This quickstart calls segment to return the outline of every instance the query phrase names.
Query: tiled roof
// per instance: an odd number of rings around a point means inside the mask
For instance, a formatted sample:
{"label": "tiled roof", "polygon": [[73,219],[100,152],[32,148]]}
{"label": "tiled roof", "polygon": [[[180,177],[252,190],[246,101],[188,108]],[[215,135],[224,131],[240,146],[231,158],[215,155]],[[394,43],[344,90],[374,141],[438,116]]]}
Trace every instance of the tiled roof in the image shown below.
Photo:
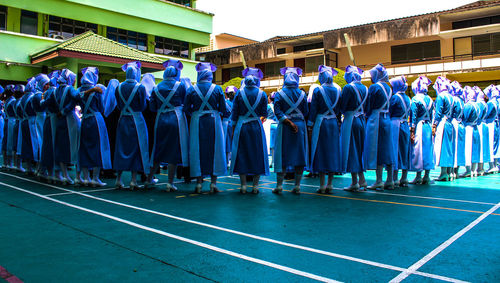
{"label": "tiled roof", "polygon": [[156,57],[152,56],[147,53],[130,47],[96,34],[91,31],[88,31],[49,48],[31,55],[32,58],[40,57],[46,55],[55,51],[64,50],[89,54],[99,55],[120,58],[131,60],[135,60],[143,62],[157,63],[161,64],[163,61]]}

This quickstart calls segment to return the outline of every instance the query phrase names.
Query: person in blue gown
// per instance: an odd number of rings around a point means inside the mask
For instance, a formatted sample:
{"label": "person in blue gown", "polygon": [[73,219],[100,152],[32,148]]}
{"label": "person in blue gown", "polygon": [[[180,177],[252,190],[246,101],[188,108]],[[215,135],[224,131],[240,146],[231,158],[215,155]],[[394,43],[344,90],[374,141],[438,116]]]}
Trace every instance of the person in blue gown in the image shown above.
{"label": "person in blue gown", "polygon": [[[107,185],[98,178],[101,169],[112,169],[110,147],[108,134],[103,115],[105,112],[105,93],[106,89],[103,85],[97,84],[99,71],[95,66],[82,69],[81,87],[77,89],[79,93],[78,103],[82,110],[82,116],[78,157],[79,166],[83,174],[83,185],[90,185],[94,187],[101,187]],[[89,169],[93,169],[92,174],[92,179],[90,179]]]}
{"label": "person in blue gown", "polygon": [[[431,183],[430,175],[430,171],[434,169],[435,165],[434,160],[434,154],[432,130],[432,116],[434,105],[432,98],[428,94],[428,87],[432,84],[431,80],[424,76],[421,76],[412,83],[412,89],[414,96],[411,101],[410,112],[410,135],[412,144],[410,170],[417,172],[414,180],[409,183],[414,184],[422,184],[426,185]],[[420,176],[423,170],[425,173],[424,177]]]}
{"label": "person in blue gown", "polygon": [[137,61],[122,65],[122,69],[126,74],[126,80],[120,84],[115,93],[118,108],[121,112],[117,127],[116,136],[116,142],[114,156],[114,168],[117,172],[115,187],[119,189],[124,187],[122,180],[122,171],[132,171],[130,185],[130,190],[138,189],[137,180],[137,172],[143,172],[148,175],[150,171],[148,133],[146,123],[142,113],[146,109],[148,97],[146,87],[139,83],[141,76],[141,63]]}
{"label": "person in blue gown", "polygon": [[25,93],[21,99],[19,106],[22,117],[19,128],[21,135],[21,159],[26,162],[27,173],[30,175],[34,174],[33,166],[35,162],[38,162],[38,155],[39,147],[36,123],[36,113],[33,107],[32,102],[36,89],[37,80],[34,77],[29,79],[25,89]]}
{"label": "person in blue gown", "polygon": [[[51,101],[55,98],[50,98],[55,95],[55,92],[58,86],[57,81],[61,70],[57,70],[50,73],[49,76],[50,80],[48,89],[42,95],[40,103],[40,107],[46,113],[42,131],[43,135],[42,139],[41,158],[40,162],[43,169],[47,170],[47,181],[50,183],[58,181],[62,183],[63,178],[60,173],[59,166],[55,164],[55,134],[57,126],[57,115],[59,111],[58,106],[55,104],[48,105],[46,101]],[[54,175],[56,167],[58,170],[57,178],[55,174]]]}
{"label": "person in blue gown", "polygon": [[16,100],[14,105],[15,117],[16,121],[15,123],[14,130],[13,151],[14,167],[16,171],[23,172],[26,172],[22,165],[21,153],[22,143],[22,137],[21,124],[23,117],[22,107],[20,105],[21,100],[25,92],[25,85],[17,84],[14,90]]}
{"label": "person in blue gown", "polygon": [[[233,124],[231,119],[229,118],[224,118],[222,122],[225,135],[226,158],[228,163],[230,162],[231,158],[232,150],[233,128]],[[231,116],[234,98],[238,90],[235,86],[228,86],[225,90],[225,94],[226,108],[229,114],[229,116]]]}
{"label": "person in blue gown", "polygon": [[498,169],[495,162],[495,148],[496,120],[498,116],[498,106],[495,95],[499,95],[495,85],[490,85],[483,91],[487,98],[487,112],[486,116],[484,120],[483,139],[487,139],[487,144],[488,148],[483,151],[486,159],[487,155],[489,166],[487,173],[495,173]]}
{"label": "person in blue gown", "polygon": [[352,182],[350,186],[344,189],[347,191],[364,191],[367,187],[367,183],[364,176],[365,168],[363,157],[366,121],[365,120],[365,111],[367,104],[368,88],[361,83],[363,70],[355,66],[347,65],[344,77],[348,85],[343,87],[339,103],[340,110],[343,115],[343,122],[341,126],[341,132],[340,136],[341,142],[341,148],[342,172],[347,172],[351,173]]}
{"label": "person in blue gown", "polygon": [[453,98],[449,91],[449,80],[443,77],[439,76],[432,87],[436,90],[437,96],[435,103],[435,112],[433,120],[434,146],[436,165],[441,167],[441,172],[439,176],[436,180],[439,181],[450,181],[450,175],[454,166],[455,136],[455,130],[452,123],[451,114],[452,114]]}
{"label": "person in blue gown", "polygon": [[267,112],[268,112],[266,121],[269,125],[269,136],[267,137],[269,142],[268,144],[269,146],[269,154],[271,157],[270,168],[274,168],[274,154],[276,135],[278,124],[278,120],[274,112],[274,101],[276,93],[277,92],[272,92],[268,97],[268,101]]}
{"label": "person in blue gown", "polygon": [[[333,190],[333,181],[334,173],[338,172],[342,172],[340,142],[340,101],[341,89],[339,85],[333,82],[333,78],[338,72],[334,69],[328,66],[320,65],[318,69],[320,86],[315,88],[312,95],[308,120],[308,126],[312,127],[311,148],[310,162],[309,169],[311,173],[319,173],[320,183],[320,188],[316,191],[321,194],[330,194]],[[328,175],[327,183],[325,184],[325,176]]]}
{"label": "person in blue gown", "polygon": [[495,161],[497,165],[497,169],[494,171],[498,173],[500,164],[500,85],[497,85],[495,89],[496,90],[492,92],[492,101],[494,101],[497,106],[498,111],[497,112],[497,116],[495,124],[494,149],[494,153]]}
{"label": "person in blue gown", "polygon": [[182,109],[186,94],[186,85],[180,81],[181,70],[183,69],[183,63],[177,60],[171,59],[162,64],[166,68],[163,74],[163,81],[158,84],[154,89],[150,99],[150,110],[157,113],[154,128],[154,141],[151,159],[153,166],[149,178],[150,182],[153,177],[153,173],[157,171],[161,163],[168,163],[168,182],[166,186],[166,192],[178,190],[174,185],[174,179],[176,171],[178,165],[184,166],[188,166],[189,162],[189,155],[188,148],[189,144],[188,129],[186,117]]}
{"label": "person in blue gown", "polygon": [[41,165],[41,157],[43,145],[43,124],[46,116],[45,111],[41,104],[43,93],[49,88],[50,84],[50,79],[48,75],[44,74],[40,74],[35,77],[36,81],[36,90],[31,101],[32,107],[36,114],[36,131],[38,147],[37,166],[37,170],[36,174],[38,178],[46,177],[47,176]]}
{"label": "person in blue gown", "polygon": [[189,144],[189,153],[190,177],[197,177],[197,183],[195,187],[195,192],[200,194],[204,176],[211,176],[210,193],[215,193],[219,192],[216,184],[217,180],[217,176],[222,176],[226,174],[227,168],[225,149],[225,140],[222,122],[223,119],[229,117],[223,91],[221,87],[212,83],[213,79],[213,73],[218,68],[211,63],[202,62],[197,64],[195,68],[198,73],[196,84],[188,89],[183,108],[184,112],[191,117],[190,123]]}
{"label": "person in blue gown", "polygon": [[261,117],[267,117],[267,96],[265,92],[259,89],[260,85],[260,81],[263,77],[262,71],[257,68],[246,68],[242,73],[245,86],[238,90],[234,98],[231,119],[234,126],[234,131],[231,161],[230,174],[239,174],[241,183],[240,192],[245,194],[247,190],[247,175],[253,176],[253,184],[252,193],[256,194],[259,193],[258,184],[259,186],[260,175],[269,175],[269,169],[267,149],[265,132],[261,121]]}
{"label": "person in blue gown", "polygon": [[13,169],[13,155],[14,131],[14,127],[16,123],[16,119],[15,106],[16,100],[14,96],[14,85],[7,85],[5,88],[4,97],[5,97],[3,114],[4,113],[5,123],[3,131],[3,138],[1,146],[3,158],[3,168],[8,169]]}
{"label": "person in blue gown", "polygon": [[[3,94],[5,90],[0,84],[0,147],[2,146],[4,134],[5,116],[4,109]],[[3,156],[1,149],[0,151],[0,156]]]}
{"label": "person in blue gown", "polygon": [[[389,81],[387,72],[385,68],[381,63],[370,70],[371,80],[373,84],[369,87],[368,91],[367,106],[365,110],[367,115],[366,135],[363,155],[366,169],[376,169],[376,182],[368,188],[373,190],[394,189],[393,174],[393,167],[395,158],[393,149],[394,147],[391,132],[391,122],[389,110],[390,100],[392,93],[391,87],[386,83]],[[388,172],[385,185],[382,180],[382,175],[384,166]]]}
{"label": "person in blue gown", "polygon": [[486,125],[486,117],[488,114],[488,106],[485,100],[485,95],[481,88],[474,86],[473,89],[476,94],[476,102],[479,107],[480,111],[480,117],[478,123],[478,128],[480,136],[480,161],[477,170],[477,174],[482,176],[485,174],[484,167],[484,163],[489,163],[490,159],[489,150],[489,130]]}
{"label": "person in blue gown", "polygon": [[455,81],[450,84],[450,92],[453,97],[452,112],[451,116],[453,125],[455,130],[455,142],[454,167],[452,171],[450,176],[452,180],[458,178],[458,172],[460,166],[465,166],[465,127],[463,121],[463,114],[465,103],[464,101],[463,90],[459,82]]}
{"label": "person in blue gown", "polygon": [[295,194],[300,194],[300,184],[302,177],[304,168],[308,163],[308,141],[306,125],[306,120],[309,112],[306,93],[299,89],[299,78],[302,74],[302,69],[291,67],[285,67],[280,69],[280,74],[284,76],[284,81],[283,88],[275,95],[274,110],[277,118],[279,122],[277,130],[274,161],[275,163],[275,171],[277,174],[277,184],[275,189],[273,189],[273,193],[282,194],[284,177],[287,169],[293,168],[295,175],[295,185],[291,192]]}
{"label": "person in blue gown", "polygon": [[[62,183],[66,185],[72,185],[74,182],[68,172],[68,166],[72,164],[77,166],[78,156],[78,148],[80,125],[80,120],[75,112],[75,108],[79,98],[79,93],[73,86],[76,79],[76,74],[67,69],[63,69],[58,78],[58,86],[52,95],[47,97],[45,103],[51,109],[57,110],[56,128],[54,142],[54,162],[59,165],[63,175]],[[77,179],[81,176],[77,170]]]}
{"label": "person in blue gown", "polygon": [[[389,110],[391,119],[391,132],[392,136],[395,161],[393,169],[393,180],[395,180],[395,186],[406,187],[408,186],[409,182],[407,178],[408,171],[410,167],[410,130],[408,122],[408,118],[410,110],[410,106],[411,102],[409,97],[405,93],[408,87],[406,77],[400,76],[389,80],[393,90],[393,94],[390,100]],[[398,180],[398,171],[402,169],[402,175],[400,180]]]}
{"label": "person in blue gown", "polygon": [[465,153],[466,161],[466,172],[460,175],[460,177],[469,177],[477,175],[477,166],[480,161],[480,155],[481,141],[479,129],[481,115],[479,106],[476,102],[476,93],[473,88],[469,86],[464,86],[464,93],[466,96],[466,103],[464,107],[464,115],[463,117],[466,128]]}

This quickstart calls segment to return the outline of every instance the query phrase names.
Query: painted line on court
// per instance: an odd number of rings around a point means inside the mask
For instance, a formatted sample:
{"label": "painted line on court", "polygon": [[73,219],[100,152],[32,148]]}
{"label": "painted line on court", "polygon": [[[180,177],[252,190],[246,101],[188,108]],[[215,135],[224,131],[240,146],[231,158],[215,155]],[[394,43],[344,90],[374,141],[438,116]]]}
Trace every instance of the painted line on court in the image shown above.
{"label": "painted line on court", "polygon": [[[459,202],[475,204],[479,204],[491,206],[496,204],[492,203],[473,201],[456,199],[444,198],[430,197],[413,195],[409,195],[393,193],[382,192],[370,191],[365,191],[363,192],[359,192],[362,193],[378,195],[385,195],[405,197],[412,198],[429,199],[434,200],[438,200],[454,202]],[[319,186],[315,185],[305,184],[301,184],[301,186],[317,188],[319,188]],[[264,182],[270,182],[262,185],[276,184],[276,182],[274,181],[266,181]],[[224,176],[219,178],[229,178],[238,179],[237,177],[231,176]],[[335,187],[332,189],[339,191],[344,191],[343,188],[335,188]],[[294,185],[294,183],[288,182],[284,182],[284,184],[290,185]]]}
{"label": "painted line on court", "polygon": [[23,283],[23,281],[14,275],[7,271],[4,267],[0,266],[0,278],[1,278],[10,283]]}
{"label": "painted line on court", "polygon": [[[360,263],[373,266],[402,272],[407,269],[391,265],[349,256],[317,249],[290,243],[282,241],[255,235],[209,224],[160,212],[123,203],[102,198],[74,191],[49,184],[45,184],[40,182],[0,172],[2,174],[10,176],[19,179],[61,190],[75,192],[75,194],[100,201],[152,214],[165,217],[172,219],[205,227],[245,237],[272,243],[293,248],[307,251],[332,257]],[[447,277],[423,272],[416,271],[414,274],[422,276],[450,282],[464,282],[457,279]]]}
{"label": "painted line on court", "polygon": [[500,202],[494,206],[480,216],[468,225],[439,246],[425,256],[407,269],[391,280],[390,282],[394,282],[396,283],[400,282],[406,278],[411,274],[413,274],[421,267],[428,262],[437,255],[470,230],[491,214],[500,207]]}
{"label": "painted line on court", "polygon": [[[352,197],[348,197],[335,195],[323,194],[313,193],[301,191],[301,194],[312,195],[324,197],[353,200],[367,202],[380,203],[400,205],[428,208],[456,211],[480,214],[484,213],[484,211],[478,211],[461,209],[444,207],[417,204],[397,202],[387,201],[372,199],[365,199]],[[235,183],[223,182],[219,181],[219,183],[225,184],[236,185],[240,185]],[[261,189],[272,190],[272,188],[264,187],[260,187]],[[500,216],[500,214],[493,213],[492,215]],[[283,191],[292,192],[289,190],[284,189]]]}
{"label": "painted line on court", "polygon": [[23,189],[15,186],[0,182],[0,184],[13,189],[50,201],[69,207],[109,219],[140,229],[147,231],[184,242],[227,255],[266,266],[304,277],[323,282],[341,282],[318,275],[306,272],[260,259],[248,256],[201,242],[180,236],[134,222],[121,218],[97,211],[59,200]]}
{"label": "painted line on court", "polygon": [[[78,192],[85,193],[99,192],[104,191],[115,190],[115,188],[106,188],[104,189],[88,190],[82,191],[80,191]],[[58,196],[63,195],[76,194],[73,192],[66,192],[62,193],[47,194],[44,196]]]}

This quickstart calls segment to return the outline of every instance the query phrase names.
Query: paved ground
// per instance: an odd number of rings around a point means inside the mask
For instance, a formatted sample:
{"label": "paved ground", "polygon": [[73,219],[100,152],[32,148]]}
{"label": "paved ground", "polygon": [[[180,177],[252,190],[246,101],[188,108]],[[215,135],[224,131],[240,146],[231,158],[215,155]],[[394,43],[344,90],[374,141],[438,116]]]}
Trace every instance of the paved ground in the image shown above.
{"label": "paved ground", "polygon": [[[216,195],[191,193],[194,185],[179,184],[179,193],[165,193],[159,188],[148,191],[117,191],[110,188],[100,189],[47,185],[13,172],[0,172],[0,278],[10,274],[28,282],[124,282],[153,281],[183,282],[214,281],[228,282],[299,281],[329,280],[362,282],[371,281],[449,281],[500,282],[500,189],[500,174],[427,186],[412,186],[394,191],[353,193],[335,190],[333,195],[316,195],[318,180],[305,178],[302,195],[297,196],[285,191],[280,197],[271,193],[275,176],[264,177],[260,195],[239,195],[239,178],[223,177],[219,182],[222,192]],[[350,178],[346,175],[335,178],[334,185],[339,188],[349,185]],[[367,179],[373,180],[374,174],[370,172]],[[166,176],[162,175],[159,182],[165,182]]]}

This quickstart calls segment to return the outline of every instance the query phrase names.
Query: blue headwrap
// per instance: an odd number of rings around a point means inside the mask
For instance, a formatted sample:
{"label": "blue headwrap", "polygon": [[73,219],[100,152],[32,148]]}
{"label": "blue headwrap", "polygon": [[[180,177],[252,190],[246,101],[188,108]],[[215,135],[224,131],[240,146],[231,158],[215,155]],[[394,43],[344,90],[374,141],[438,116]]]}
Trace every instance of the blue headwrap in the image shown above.
{"label": "blue headwrap", "polygon": [[484,101],[484,97],[485,95],[483,91],[482,91],[480,87],[476,86],[474,86],[473,89],[475,91],[476,97],[476,101]]}
{"label": "blue headwrap", "polygon": [[362,78],[361,75],[363,74],[363,70],[355,66],[349,65],[348,65],[345,70],[344,79],[345,79],[347,83],[356,82],[360,82]]}
{"label": "blue headwrap", "polygon": [[432,84],[432,81],[428,78],[425,76],[421,76],[415,80],[412,84],[412,90],[414,94],[423,93],[423,94],[427,94],[428,92],[428,86]]}
{"label": "blue headwrap", "polygon": [[260,87],[260,81],[264,76],[262,71],[258,68],[256,68],[248,67],[242,71],[242,74],[245,79],[244,80],[244,85],[247,86],[253,86]]}
{"label": "blue headwrap", "polygon": [[390,80],[390,83],[393,89],[393,92],[396,93],[400,92],[404,92],[407,90],[408,86],[407,80],[405,76],[398,76],[400,77],[396,77]]}
{"label": "blue headwrap", "polygon": [[199,62],[195,67],[196,71],[198,72],[197,81],[198,82],[210,82],[210,84],[213,80],[213,74],[217,69],[217,68],[214,64],[206,62]]}
{"label": "blue headwrap", "polygon": [[98,81],[98,77],[99,71],[97,67],[88,67],[81,70],[82,76],[81,81],[82,85],[89,85],[94,86],[96,85]]}
{"label": "blue headwrap", "polygon": [[232,92],[232,93],[236,93],[238,89],[234,86],[228,86],[225,91],[226,94]]}
{"label": "blue headwrap", "polygon": [[436,91],[438,94],[444,91],[448,91],[448,87],[450,83],[448,79],[444,77],[440,76],[436,78],[436,80],[433,86],[433,87]]}
{"label": "blue headwrap", "polygon": [[476,94],[473,88],[469,86],[465,86],[463,89],[464,94],[466,98],[466,102],[472,101],[473,102],[477,101],[476,100]]}
{"label": "blue headwrap", "polygon": [[373,68],[369,71],[371,76],[371,79],[373,83],[384,82],[389,82],[387,70],[386,71],[385,67],[380,63]]}
{"label": "blue headwrap", "polygon": [[139,61],[132,61],[134,62],[130,62],[123,65],[122,68],[123,71],[126,72],[126,79],[129,80],[133,80],[137,82],[140,82],[141,78],[141,62]]}
{"label": "blue headwrap", "polygon": [[74,85],[74,83],[76,79],[76,74],[71,71],[68,69],[63,69],[60,74],[57,81],[58,84]]}
{"label": "blue headwrap", "polygon": [[36,86],[37,82],[35,77],[31,77],[33,78],[28,79],[25,89],[25,92],[35,92],[36,90]]}
{"label": "blue headwrap", "polygon": [[36,90],[42,92],[44,88],[45,85],[50,82],[50,81],[49,77],[45,74],[39,74],[35,77],[36,81]]}
{"label": "blue headwrap", "polygon": [[0,94],[3,94],[4,93],[4,89],[0,84]]}
{"label": "blue headwrap", "polygon": [[497,86],[496,86],[492,84],[485,88],[483,92],[487,96],[489,100],[493,99],[499,96],[500,95],[500,91]]}
{"label": "blue headwrap", "polygon": [[181,80],[180,79],[181,71],[183,69],[183,65],[181,61],[174,59],[170,59],[164,62],[163,61],[163,66],[166,68],[163,74],[163,79],[165,80],[173,78],[177,81]]}
{"label": "blue headwrap", "polygon": [[183,83],[186,89],[186,90],[190,88],[192,85],[190,78],[186,77],[184,77],[180,79],[181,83]]}
{"label": "blue headwrap", "polygon": [[24,93],[25,91],[25,86],[21,84],[17,84],[16,86],[15,84],[14,91],[15,92],[20,93]]}
{"label": "blue headwrap", "polygon": [[458,97],[462,99],[464,99],[463,94],[463,89],[459,82],[457,81],[453,81],[450,85],[450,93],[454,96]]}
{"label": "blue headwrap", "polygon": [[60,70],[56,70],[52,72],[48,75],[50,79],[50,82],[51,86],[57,87],[58,85],[57,81],[59,77],[60,73]]}
{"label": "blue headwrap", "polygon": [[297,67],[285,67],[280,69],[280,74],[284,76],[284,82],[283,86],[292,87],[298,87],[299,85],[299,78],[302,74],[302,69],[301,69]]}
{"label": "blue headwrap", "polygon": [[320,84],[332,84],[333,82],[333,77],[337,75],[338,73],[339,72],[331,67],[323,65],[320,65],[318,68],[319,76],[319,80]]}
{"label": "blue headwrap", "polygon": [[11,84],[9,86],[8,84],[5,88],[5,92],[7,92],[11,94],[13,93],[15,89],[15,85]]}

